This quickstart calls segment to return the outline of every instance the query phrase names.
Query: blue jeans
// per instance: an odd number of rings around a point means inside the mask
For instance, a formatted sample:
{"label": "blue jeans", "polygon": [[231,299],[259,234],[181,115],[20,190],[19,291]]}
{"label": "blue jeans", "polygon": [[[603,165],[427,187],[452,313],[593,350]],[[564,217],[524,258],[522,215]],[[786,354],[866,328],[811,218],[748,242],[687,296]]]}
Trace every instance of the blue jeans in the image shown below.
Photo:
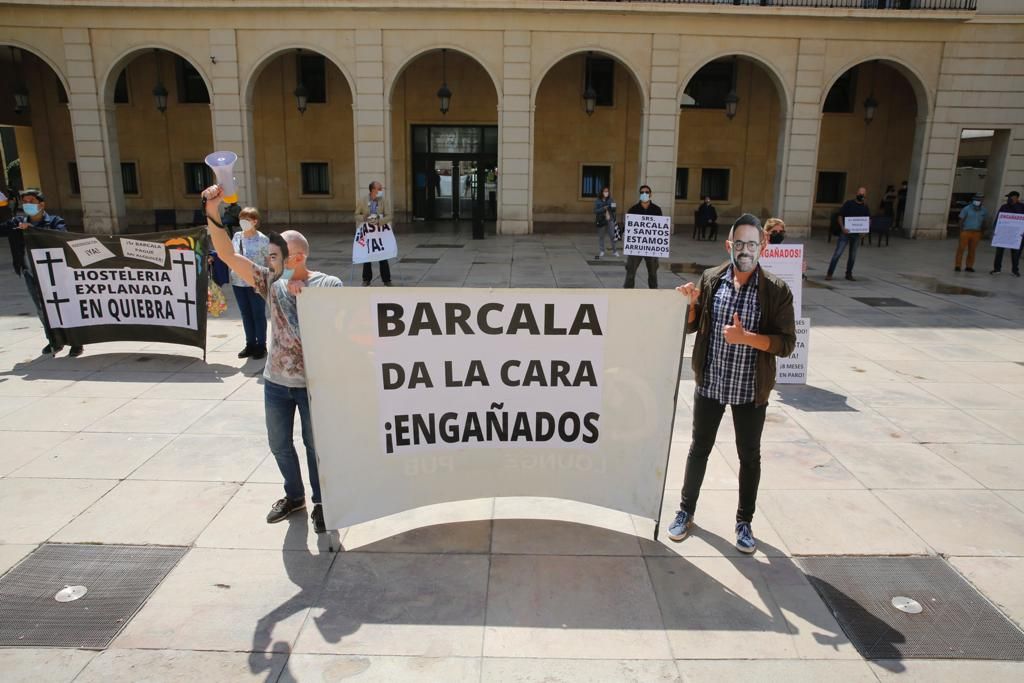
{"label": "blue jeans", "polygon": [[830,276],[833,274],[845,248],[849,245],[849,251],[847,259],[846,270],[847,276],[852,275],[857,251],[860,245],[861,235],[856,233],[848,234],[841,233],[838,237],[837,243],[828,268],[827,274]]}
{"label": "blue jeans", "polygon": [[295,410],[299,412],[301,423],[302,439],[305,446],[313,503],[318,504],[321,500],[317,461],[307,388],[289,388],[264,379],[265,414],[269,445],[284,480],[285,496],[291,500],[304,499],[305,495],[298,456],[292,439]]}
{"label": "blue jeans", "polygon": [[243,286],[233,286],[236,301],[241,315],[247,346],[266,346],[266,329],[267,325],[266,310],[266,302],[256,291],[253,287]]}

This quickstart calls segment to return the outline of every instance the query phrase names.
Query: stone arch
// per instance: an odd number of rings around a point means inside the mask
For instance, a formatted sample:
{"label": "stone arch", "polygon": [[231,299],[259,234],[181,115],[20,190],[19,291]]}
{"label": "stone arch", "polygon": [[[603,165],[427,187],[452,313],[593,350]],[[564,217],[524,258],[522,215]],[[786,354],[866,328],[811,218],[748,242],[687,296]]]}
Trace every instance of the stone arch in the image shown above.
{"label": "stone arch", "polygon": [[439,52],[444,49],[454,53],[458,53],[475,61],[489,76],[497,97],[497,106],[500,111],[502,98],[502,83],[493,70],[479,54],[462,46],[455,47],[444,44],[437,44],[417,50],[406,58],[395,71],[390,81],[385,83],[385,106],[390,106],[394,92],[395,87],[408,67],[425,55]]}
{"label": "stone arch", "polygon": [[613,58],[617,62],[625,67],[639,91],[645,111],[649,96],[649,88],[647,82],[639,76],[640,70],[619,52],[614,50],[609,50],[606,46],[592,45],[582,45],[569,48],[548,62],[541,70],[538,77],[532,85],[530,105],[531,109],[535,108],[537,95],[542,84],[553,68],[565,59],[580,54],[592,53]]}
{"label": "stone arch", "polygon": [[117,79],[123,69],[140,55],[153,50],[160,50],[170,53],[187,61],[194,67],[204,81],[212,106],[214,101],[213,97],[212,76],[206,72],[204,65],[172,45],[154,42],[141,45],[135,45],[124,50],[113,60],[100,81],[99,93],[101,106],[108,106],[113,104],[114,91]]}
{"label": "stone arch", "polygon": [[335,55],[321,47],[296,43],[284,45],[276,45],[256,59],[252,67],[241,82],[241,90],[243,107],[251,106],[253,91],[261,75],[268,65],[283,55],[298,50],[305,50],[322,56],[335,66],[339,70],[346,82],[354,99],[356,91],[355,81],[347,65]]}

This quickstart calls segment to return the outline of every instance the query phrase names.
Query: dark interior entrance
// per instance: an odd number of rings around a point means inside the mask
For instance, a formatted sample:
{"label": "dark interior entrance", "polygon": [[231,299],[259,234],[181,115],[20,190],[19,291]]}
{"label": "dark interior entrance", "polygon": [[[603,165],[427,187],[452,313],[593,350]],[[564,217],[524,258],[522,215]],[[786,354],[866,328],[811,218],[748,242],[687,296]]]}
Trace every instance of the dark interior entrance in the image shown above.
{"label": "dark interior entrance", "polygon": [[475,217],[481,217],[485,220],[497,220],[497,126],[412,126],[413,215],[416,219],[437,221],[456,220],[471,220]]}

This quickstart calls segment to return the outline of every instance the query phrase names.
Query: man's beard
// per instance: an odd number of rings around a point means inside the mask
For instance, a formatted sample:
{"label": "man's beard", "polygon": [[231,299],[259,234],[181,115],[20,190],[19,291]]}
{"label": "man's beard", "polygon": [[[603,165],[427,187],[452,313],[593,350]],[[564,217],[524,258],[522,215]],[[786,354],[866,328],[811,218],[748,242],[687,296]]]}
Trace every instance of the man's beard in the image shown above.
{"label": "man's beard", "polygon": [[734,267],[741,272],[750,272],[756,267],[757,259],[753,256],[747,253],[742,253],[738,255],[734,254],[732,259]]}

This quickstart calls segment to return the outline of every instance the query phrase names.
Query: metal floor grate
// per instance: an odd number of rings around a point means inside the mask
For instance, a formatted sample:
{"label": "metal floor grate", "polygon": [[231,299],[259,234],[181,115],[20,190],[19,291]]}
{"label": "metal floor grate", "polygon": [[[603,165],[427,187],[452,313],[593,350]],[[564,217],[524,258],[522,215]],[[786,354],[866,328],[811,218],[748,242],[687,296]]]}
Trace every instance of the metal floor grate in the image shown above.
{"label": "metal floor grate", "polygon": [[[187,552],[187,548],[143,546],[44,544],[0,579],[0,646],[37,647],[105,648],[136,613],[159,583]],[[54,596],[66,586],[86,586],[87,592],[81,598],[68,602],[58,602]]]}
{"label": "metal floor grate", "polygon": [[399,263],[408,263],[431,264],[435,264],[438,262],[439,258],[423,257],[405,257],[400,259]]}
{"label": "metal floor grate", "polygon": [[882,297],[851,297],[855,300],[872,307],[917,307],[916,305],[898,298]]}
{"label": "metal floor grate", "polygon": [[[1024,633],[941,558],[820,557],[799,560],[803,570],[859,653],[867,659],[978,659],[1024,661]],[[910,597],[912,612],[920,605],[920,613],[909,613],[897,608],[892,601]]]}

